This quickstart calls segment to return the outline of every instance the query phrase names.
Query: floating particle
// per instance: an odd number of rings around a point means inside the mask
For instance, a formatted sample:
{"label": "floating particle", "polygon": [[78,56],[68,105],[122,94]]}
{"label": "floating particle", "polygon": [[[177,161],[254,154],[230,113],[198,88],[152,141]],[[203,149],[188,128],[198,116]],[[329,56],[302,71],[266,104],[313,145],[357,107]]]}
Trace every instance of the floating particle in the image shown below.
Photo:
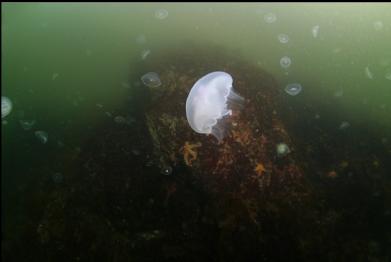
{"label": "floating particle", "polygon": [[281,67],[285,69],[289,68],[292,62],[291,63],[291,58],[287,56],[285,56],[280,59],[280,63]]}
{"label": "floating particle", "polygon": [[105,112],[106,116],[111,117],[112,117],[112,114],[109,112],[107,111]]}
{"label": "floating particle", "polygon": [[288,154],[289,152],[290,154],[290,150],[288,146],[284,143],[279,143],[278,145],[277,143],[276,150],[278,157],[282,157]]}
{"label": "floating particle", "polygon": [[13,106],[12,102],[8,97],[2,96],[2,106],[1,108],[2,118],[6,117],[12,110]]}
{"label": "floating particle", "polygon": [[154,72],[151,72],[147,73],[141,77],[141,80],[144,84],[145,85],[149,87],[157,87],[161,85],[161,81],[158,74]]}
{"label": "floating particle", "polygon": [[373,74],[370,70],[368,66],[365,68],[365,72],[366,76],[370,79],[373,79]]}
{"label": "floating particle", "polygon": [[314,25],[316,26],[313,26],[311,30],[312,34],[313,37],[316,38],[317,38],[319,33],[320,27],[319,25]]}
{"label": "floating particle", "polygon": [[53,73],[52,78],[52,80],[55,80],[59,75],[59,73]]}
{"label": "floating particle", "polygon": [[48,139],[48,133],[44,131],[38,130],[40,131],[35,131],[35,135],[40,141],[40,142],[44,144],[47,143]]}
{"label": "floating particle", "polygon": [[36,121],[34,120],[19,120],[20,124],[24,130],[29,130],[35,125]]}
{"label": "floating particle", "polygon": [[297,83],[290,83],[292,84],[288,84],[285,89],[286,93],[287,93],[292,96],[296,96],[297,95],[302,91],[302,87],[301,84]]}
{"label": "floating particle", "polygon": [[150,49],[146,49],[142,51],[141,54],[141,59],[144,60],[148,57],[147,56],[151,53],[151,50]]}
{"label": "floating particle", "polygon": [[165,9],[159,9],[155,11],[155,17],[158,19],[162,19],[160,20],[167,18],[168,16],[168,11]]}
{"label": "floating particle", "polygon": [[315,118],[314,116],[315,119],[320,119],[320,115],[319,114],[315,114]]}
{"label": "floating particle", "polygon": [[269,24],[274,23],[277,19],[276,15],[275,14],[270,12],[270,13],[265,14],[264,17],[264,21]]}
{"label": "floating particle", "polygon": [[373,26],[376,31],[380,31],[382,30],[384,26],[382,21],[378,20],[378,21],[373,22]]}
{"label": "floating particle", "polygon": [[98,103],[95,105],[99,108],[103,108],[103,105]]}
{"label": "floating particle", "polygon": [[350,127],[350,123],[346,121],[345,121],[341,122],[341,123],[339,127],[340,130],[344,130]]}
{"label": "floating particle", "polygon": [[285,44],[289,42],[289,36],[286,34],[279,34],[278,37],[279,42],[283,44]]}

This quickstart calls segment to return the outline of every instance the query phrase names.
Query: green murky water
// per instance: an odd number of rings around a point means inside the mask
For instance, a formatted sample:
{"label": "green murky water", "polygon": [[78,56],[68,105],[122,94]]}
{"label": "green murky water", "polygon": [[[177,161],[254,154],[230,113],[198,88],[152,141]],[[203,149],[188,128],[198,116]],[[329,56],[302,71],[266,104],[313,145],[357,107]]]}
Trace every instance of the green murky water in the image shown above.
{"label": "green murky water", "polygon": [[[2,119],[2,224],[3,241],[10,253],[17,252],[23,244],[16,245],[21,238],[37,241],[36,233],[45,206],[37,212],[30,211],[26,198],[35,203],[48,192],[39,187],[48,180],[60,183],[67,177],[67,163],[77,162],[79,152],[83,151],[83,142],[90,137],[96,126],[110,118],[115,118],[117,105],[133,107],[132,93],[135,83],[129,83],[129,75],[138,80],[139,64],[167,51],[185,47],[189,42],[207,46],[211,44],[219,46],[270,73],[276,80],[281,91],[290,83],[301,83],[302,92],[296,96],[285,95],[286,101],[291,101],[299,113],[308,105],[314,108],[321,104],[321,109],[307,112],[303,117],[326,120],[337,129],[346,121],[349,125],[345,131],[356,130],[358,124],[366,127],[361,134],[370,133],[373,143],[383,145],[368,152],[368,161],[375,161],[370,157],[378,152],[380,158],[389,158],[391,142],[391,5],[387,3],[361,4],[346,3],[302,4],[287,3],[263,4],[166,3],[68,4],[18,4],[4,3],[2,7],[1,35],[2,49],[2,96],[8,97],[13,103],[12,112]],[[40,130],[45,131],[49,137],[46,143],[38,139],[35,132]],[[23,129],[20,121],[35,120],[35,124],[28,130]],[[290,58],[290,65],[286,68],[281,67],[280,60],[285,56]],[[383,203],[390,208],[390,198]],[[22,226],[31,223],[31,228]]]}

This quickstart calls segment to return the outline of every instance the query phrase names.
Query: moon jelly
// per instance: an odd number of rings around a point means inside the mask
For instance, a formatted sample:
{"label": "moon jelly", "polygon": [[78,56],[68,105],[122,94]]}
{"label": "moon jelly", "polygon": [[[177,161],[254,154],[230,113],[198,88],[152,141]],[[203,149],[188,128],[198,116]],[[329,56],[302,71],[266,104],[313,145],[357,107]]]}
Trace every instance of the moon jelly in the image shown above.
{"label": "moon jelly", "polygon": [[301,92],[302,88],[301,84],[297,83],[290,83],[292,84],[288,84],[285,89],[286,93],[287,93],[292,96],[296,96],[297,95]]}
{"label": "moon jelly", "polygon": [[243,106],[244,98],[234,92],[232,84],[234,79],[228,73],[216,71],[208,74],[199,79],[192,88],[186,100],[186,113],[187,119],[192,129],[196,132],[202,134],[212,134],[219,142],[223,139],[226,132],[226,123],[227,117],[232,116],[232,109],[239,109]]}
{"label": "moon jelly", "polygon": [[273,13],[268,13],[264,15],[264,20],[265,22],[271,24],[269,23],[274,23],[277,19],[276,15]]}
{"label": "moon jelly", "polygon": [[44,144],[47,143],[48,139],[48,134],[44,131],[35,131],[35,135],[41,142],[42,143]]}
{"label": "moon jelly", "polygon": [[161,85],[161,81],[157,73],[153,72],[149,72],[142,76],[141,79],[144,84],[145,85],[149,87],[157,87]]}
{"label": "moon jelly", "polygon": [[289,36],[286,34],[279,34],[278,37],[279,42],[283,44],[285,44],[289,42]]}
{"label": "moon jelly", "polygon": [[155,13],[155,17],[158,19],[164,19],[168,17],[168,11],[164,9],[158,9],[160,10],[156,10]]}
{"label": "moon jelly", "polygon": [[3,96],[1,97],[2,105],[1,109],[2,117],[2,118],[6,117],[12,110],[13,105],[12,104],[11,100],[7,97]]}
{"label": "moon jelly", "polygon": [[284,143],[279,143],[276,147],[276,149],[278,157],[282,157],[288,154],[289,152],[290,154],[290,150],[288,146]]}
{"label": "moon jelly", "polygon": [[35,125],[36,121],[34,120],[19,120],[19,121],[21,125],[24,130],[29,130]]}
{"label": "moon jelly", "polygon": [[291,57],[285,56],[280,59],[280,63],[281,67],[285,69],[289,68],[291,64],[291,59],[289,58]]}
{"label": "moon jelly", "polygon": [[311,31],[314,38],[318,38],[317,37],[319,33],[320,26],[318,25],[316,25],[312,27]]}

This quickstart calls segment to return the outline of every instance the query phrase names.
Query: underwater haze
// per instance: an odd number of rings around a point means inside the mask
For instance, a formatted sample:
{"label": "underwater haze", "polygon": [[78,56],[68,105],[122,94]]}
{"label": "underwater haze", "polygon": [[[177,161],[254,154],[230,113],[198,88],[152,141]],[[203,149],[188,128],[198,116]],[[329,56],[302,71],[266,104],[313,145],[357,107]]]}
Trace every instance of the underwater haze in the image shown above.
{"label": "underwater haze", "polygon": [[[2,149],[1,181],[2,199],[2,258],[9,261],[159,261],[276,261],[390,261],[391,239],[391,78],[391,3],[159,3],[2,3],[1,37]],[[214,71],[223,71],[233,76],[233,89],[246,100],[242,108],[224,120],[225,138],[220,142],[210,135],[196,133],[186,121],[186,97],[197,80]]]}

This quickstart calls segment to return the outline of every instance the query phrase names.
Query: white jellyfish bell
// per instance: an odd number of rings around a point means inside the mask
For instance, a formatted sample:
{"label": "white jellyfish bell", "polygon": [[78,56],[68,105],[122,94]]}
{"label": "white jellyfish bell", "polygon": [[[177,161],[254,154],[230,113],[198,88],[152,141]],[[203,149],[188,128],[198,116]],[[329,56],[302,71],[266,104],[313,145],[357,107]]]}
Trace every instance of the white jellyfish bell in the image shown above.
{"label": "white jellyfish bell", "polygon": [[239,109],[243,106],[244,98],[234,92],[232,84],[233,80],[230,74],[223,72],[213,72],[206,75],[197,81],[192,88],[187,98],[186,105],[186,113],[187,119],[192,129],[196,132],[202,134],[212,134],[220,143],[225,136],[227,129],[227,120],[232,114],[232,110]]}

